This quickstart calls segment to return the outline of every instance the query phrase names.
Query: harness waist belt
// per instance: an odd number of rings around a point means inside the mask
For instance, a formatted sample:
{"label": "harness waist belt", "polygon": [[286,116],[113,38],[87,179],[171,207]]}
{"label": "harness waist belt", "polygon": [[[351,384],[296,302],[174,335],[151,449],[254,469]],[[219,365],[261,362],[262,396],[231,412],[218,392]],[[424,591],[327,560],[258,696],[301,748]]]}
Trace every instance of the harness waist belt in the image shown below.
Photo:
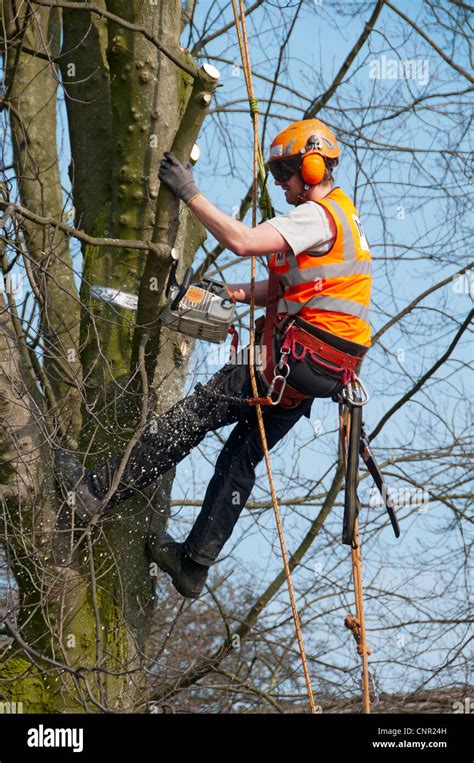
{"label": "harness waist belt", "polygon": [[[287,345],[291,349],[293,357],[298,360],[303,360],[308,350],[312,357],[314,353],[335,366],[348,371],[354,371],[361,362],[361,358],[355,357],[341,351],[330,345],[296,325],[291,325],[284,339],[283,345]],[[301,345],[303,349],[300,353],[296,349],[295,344]]]}
{"label": "harness waist belt", "polygon": [[302,318],[298,315],[295,319],[295,324],[300,327],[308,333],[320,339],[331,346],[342,352],[362,359],[370,348],[368,346],[359,344],[344,338],[338,335],[332,334]]}
{"label": "harness waist belt", "polygon": [[[293,357],[299,360],[303,358],[308,350],[312,356],[315,353],[336,366],[354,371],[360,363],[360,359],[339,350],[314,336],[296,325],[293,330]],[[303,345],[303,350],[301,354],[297,353],[295,343]]]}

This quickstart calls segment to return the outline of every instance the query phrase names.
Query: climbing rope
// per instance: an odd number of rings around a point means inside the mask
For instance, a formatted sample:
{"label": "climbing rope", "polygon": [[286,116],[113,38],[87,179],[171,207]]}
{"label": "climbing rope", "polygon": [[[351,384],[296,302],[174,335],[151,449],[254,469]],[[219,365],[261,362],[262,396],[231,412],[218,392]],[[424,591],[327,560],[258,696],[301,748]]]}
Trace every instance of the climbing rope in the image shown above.
{"label": "climbing rope", "polygon": [[[354,526],[354,533],[351,549],[352,571],[354,586],[356,616],[347,615],[343,624],[351,631],[357,644],[357,650],[362,660],[362,688],[364,712],[370,714],[371,710],[370,703],[370,674],[368,666],[368,658],[372,651],[366,642],[366,628],[364,610],[362,575],[362,560],[359,536],[359,524],[357,517]],[[347,474],[348,446],[350,433],[351,419],[351,409],[349,405],[345,407],[340,399],[339,404],[340,438],[340,445],[342,453],[345,474]]]}
{"label": "climbing rope", "polygon": [[[254,297],[256,265],[255,256],[251,256],[250,315],[250,375],[253,395],[262,447],[264,454],[270,490],[276,521],[295,628],[306,685],[311,713],[317,713],[316,709],[305,652],[300,622],[293,587],[278,503],[272,472],[266,435],[255,372],[255,339],[254,316],[255,306]],[[250,61],[250,57],[245,17],[244,0],[240,0],[240,18],[236,0],[232,0],[234,14],[238,40],[253,125],[253,180],[252,203],[252,228],[257,226],[257,217],[259,176],[264,195],[266,191],[265,168],[259,137],[258,114],[259,116],[258,102],[254,95]]]}

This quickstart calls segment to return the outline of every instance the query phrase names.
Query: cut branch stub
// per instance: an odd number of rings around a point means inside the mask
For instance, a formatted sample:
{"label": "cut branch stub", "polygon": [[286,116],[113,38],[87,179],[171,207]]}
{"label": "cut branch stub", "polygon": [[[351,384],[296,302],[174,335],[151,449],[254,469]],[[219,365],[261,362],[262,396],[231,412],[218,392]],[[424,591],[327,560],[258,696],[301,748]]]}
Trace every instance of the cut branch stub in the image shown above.
{"label": "cut branch stub", "polygon": [[211,64],[207,62],[205,62],[202,66],[202,70],[207,74],[210,79],[211,80],[215,80],[217,83],[217,81],[220,77],[220,73],[218,69],[214,66]]}
{"label": "cut branch stub", "polygon": [[200,149],[197,143],[195,143],[191,152],[190,159],[190,161],[194,164],[192,165],[196,164],[200,157]]}

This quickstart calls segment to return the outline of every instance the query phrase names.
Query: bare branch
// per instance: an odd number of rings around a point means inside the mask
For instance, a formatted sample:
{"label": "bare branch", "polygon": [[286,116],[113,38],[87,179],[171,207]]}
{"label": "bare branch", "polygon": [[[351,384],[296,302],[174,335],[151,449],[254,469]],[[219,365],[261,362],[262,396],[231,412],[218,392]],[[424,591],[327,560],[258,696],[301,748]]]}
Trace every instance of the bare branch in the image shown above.
{"label": "bare branch", "polygon": [[183,59],[163,44],[152,34],[144,27],[133,23],[96,5],[86,4],[75,2],[68,2],[65,0],[30,0],[33,4],[51,8],[62,8],[93,13],[114,22],[127,29],[141,34],[153,45],[177,66],[192,77],[195,78],[199,76],[198,69],[185,63]]}
{"label": "bare branch", "polygon": [[446,63],[471,82],[474,82],[474,77],[467,71],[453,60],[416,24],[402,11],[391,3],[389,0],[385,0],[385,4],[397,14],[417,32],[438,54]]}
{"label": "bare branch", "polygon": [[330,87],[320,96],[315,101],[306,111],[303,118],[305,119],[314,118],[319,111],[325,106],[336,91],[350,67],[372,31],[386,0],[378,0],[373,12],[370,18],[367,22],[360,36],[343,63],[339,70]]}

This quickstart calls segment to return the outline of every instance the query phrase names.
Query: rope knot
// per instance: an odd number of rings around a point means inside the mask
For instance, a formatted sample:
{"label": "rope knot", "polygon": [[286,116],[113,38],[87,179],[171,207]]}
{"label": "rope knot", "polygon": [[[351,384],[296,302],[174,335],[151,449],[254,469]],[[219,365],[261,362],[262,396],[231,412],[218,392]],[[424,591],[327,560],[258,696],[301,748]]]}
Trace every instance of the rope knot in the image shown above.
{"label": "rope knot", "polygon": [[249,103],[251,115],[256,114],[260,113],[259,112],[258,100],[254,97],[250,97],[249,99]]}
{"label": "rope knot", "polygon": [[345,627],[351,630],[357,645],[357,650],[358,654],[362,656],[365,652],[368,656],[372,653],[372,649],[365,643],[362,643],[362,631],[360,621],[356,618],[350,614],[348,614],[345,619],[344,622]]}
{"label": "rope knot", "polygon": [[259,206],[262,216],[265,220],[272,217],[272,205],[270,200],[268,196],[268,192],[262,192],[259,196],[258,203],[259,201]]}
{"label": "rope knot", "polygon": [[345,627],[352,631],[355,640],[359,645],[361,637],[361,632],[360,623],[357,619],[350,614],[348,614],[345,619],[344,622]]}

